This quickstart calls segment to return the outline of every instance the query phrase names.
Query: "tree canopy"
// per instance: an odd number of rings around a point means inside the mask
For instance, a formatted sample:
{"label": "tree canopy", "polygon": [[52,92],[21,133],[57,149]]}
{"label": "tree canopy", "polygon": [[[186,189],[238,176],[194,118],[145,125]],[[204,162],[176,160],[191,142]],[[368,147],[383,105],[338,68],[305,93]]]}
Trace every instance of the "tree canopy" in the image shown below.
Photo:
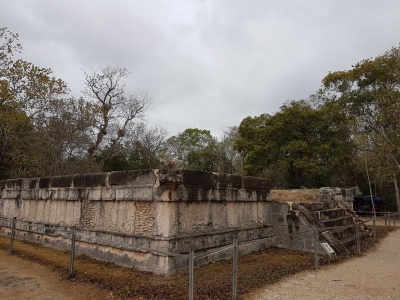
{"label": "tree canopy", "polygon": [[[335,102],[342,106],[352,123],[351,130],[358,147],[358,156],[368,164],[374,181],[381,182],[384,176],[387,183],[390,177],[396,189],[397,204],[400,208],[400,197],[398,193],[397,183],[400,171],[400,47],[393,47],[378,57],[363,60],[353,66],[351,70],[332,72],[323,79],[323,88],[321,92],[326,102]],[[384,167],[385,172],[381,173]]]}
{"label": "tree canopy", "polygon": [[291,101],[280,108],[279,112],[274,115],[263,114],[257,117],[249,117],[244,119],[239,127],[240,138],[236,144],[237,149],[246,157],[244,168],[248,175],[273,177],[276,185],[292,188],[301,186],[308,187],[316,187],[342,181],[341,176],[334,176],[344,163],[349,161],[353,152],[352,144],[347,127],[346,119],[334,105],[326,105],[315,110],[307,101]]}

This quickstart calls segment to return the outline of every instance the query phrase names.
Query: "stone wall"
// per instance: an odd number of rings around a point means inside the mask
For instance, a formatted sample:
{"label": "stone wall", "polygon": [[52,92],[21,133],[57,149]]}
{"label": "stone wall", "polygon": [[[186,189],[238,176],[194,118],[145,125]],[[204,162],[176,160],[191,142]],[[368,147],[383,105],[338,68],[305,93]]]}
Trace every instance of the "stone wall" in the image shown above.
{"label": "stone wall", "polygon": [[[282,204],[272,204],[270,196],[269,180],[264,179],[206,172],[184,170],[179,164],[167,162],[162,165],[160,169],[75,175],[46,178],[20,179],[0,181],[0,216],[26,221],[25,229],[18,233],[26,239],[42,243],[65,250],[69,247],[69,240],[49,234],[32,232],[29,226],[39,223],[48,227],[50,231],[55,228],[75,226],[81,237],[77,243],[77,253],[82,253],[119,264],[161,274],[166,274],[187,266],[186,259],[172,255],[176,253],[186,253],[193,248],[200,255],[230,244],[234,236],[238,236],[240,242],[254,241],[241,246],[240,251],[246,253],[263,249],[275,244],[272,239],[264,239],[274,234],[272,223],[286,217],[281,210]],[[109,240],[131,245],[135,250],[110,245],[103,240]],[[209,258],[212,260],[229,256],[230,252]],[[10,229],[0,224],[0,230],[6,234]],[[200,263],[208,263],[206,259]]]}

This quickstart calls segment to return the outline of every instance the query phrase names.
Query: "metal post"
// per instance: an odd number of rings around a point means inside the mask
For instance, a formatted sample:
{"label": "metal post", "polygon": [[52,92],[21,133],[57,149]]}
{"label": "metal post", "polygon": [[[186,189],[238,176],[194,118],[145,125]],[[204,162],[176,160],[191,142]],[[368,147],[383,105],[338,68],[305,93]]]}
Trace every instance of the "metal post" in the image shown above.
{"label": "metal post", "polygon": [[318,242],[319,244],[318,237],[318,230],[315,224],[313,225],[314,235],[314,269],[317,270],[318,270]]}
{"label": "metal post", "polygon": [[15,234],[16,222],[16,217],[13,217],[12,222],[11,232],[10,239],[9,254],[12,254],[13,250],[13,246]]}
{"label": "metal post", "polygon": [[70,276],[73,276],[74,272],[74,262],[75,246],[75,242],[76,234],[75,236],[76,230],[76,226],[74,226],[72,227],[71,236],[72,234],[71,239],[70,258],[70,262],[69,271]]}
{"label": "metal post", "polygon": [[388,224],[389,228],[391,225],[390,212],[389,210],[388,212]]}
{"label": "metal post", "polygon": [[234,244],[233,251],[233,268],[232,295],[232,299],[236,299],[237,297],[237,289],[238,271],[238,237],[236,236],[234,237],[233,246]]}
{"label": "metal post", "polygon": [[360,236],[358,223],[355,224],[356,230],[356,238],[357,248],[357,252],[359,255],[361,251],[360,250]]}
{"label": "metal post", "polygon": [[389,234],[388,233],[387,222],[387,215],[385,215],[385,235]]}
{"label": "metal post", "polygon": [[393,224],[395,230],[396,228],[396,219],[397,215],[395,214],[393,218],[393,222],[394,226]]}
{"label": "metal post", "polygon": [[376,219],[374,215],[373,218],[373,225],[374,239],[374,243],[376,240]]}
{"label": "metal post", "polygon": [[189,252],[189,300],[193,300],[194,298],[194,251],[192,248]]}

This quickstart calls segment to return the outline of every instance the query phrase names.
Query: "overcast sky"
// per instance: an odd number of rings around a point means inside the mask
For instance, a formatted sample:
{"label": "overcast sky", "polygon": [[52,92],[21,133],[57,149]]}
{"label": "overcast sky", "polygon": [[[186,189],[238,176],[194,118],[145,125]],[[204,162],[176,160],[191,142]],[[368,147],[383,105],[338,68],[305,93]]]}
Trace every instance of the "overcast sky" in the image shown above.
{"label": "overcast sky", "polygon": [[1,0],[0,26],[19,34],[23,49],[22,58],[39,66],[51,68],[56,76],[66,81],[73,95],[79,95],[83,85],[83,69],[94,68],[110,65],[126,67],[130,72],[127,89],[130,94],[148,94],[153,98],[147,114],[148,124],[164,126],[172,135],[192,127],[210,130],[215,136],[230,126],[239,125],[243,118],[267,113],[274,114],[286,100],[305,99],[319,88],[321,80],[330,71],[350,69],[352,65],[365,58],[375,57],[400,42],[400,0],[209,0],[129,0]]}

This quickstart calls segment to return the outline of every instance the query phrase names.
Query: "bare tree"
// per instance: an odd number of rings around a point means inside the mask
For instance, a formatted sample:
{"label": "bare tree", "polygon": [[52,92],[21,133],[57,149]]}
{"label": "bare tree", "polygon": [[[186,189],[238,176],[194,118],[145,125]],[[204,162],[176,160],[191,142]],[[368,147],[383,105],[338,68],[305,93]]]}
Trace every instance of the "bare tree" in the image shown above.
{"label": "bare tree", "polygon": [[125,80],[129,74],[127,68],[107,66],[98,70],[94,70],[90,73],[84,71],[85,75],[85,84],[83,94],[88,98],[86,99],[94,103],[92,113],[95,119],[92,134],[94,138],[93,142],[87,150],[88,156],[90,160],[102,144],[107,142],[110,149],[115,148],[121,141],[125,135],[128,125],[136,120],[143,119],[150,102],[147,94],[139,98],[134,95],[125,95]]}

